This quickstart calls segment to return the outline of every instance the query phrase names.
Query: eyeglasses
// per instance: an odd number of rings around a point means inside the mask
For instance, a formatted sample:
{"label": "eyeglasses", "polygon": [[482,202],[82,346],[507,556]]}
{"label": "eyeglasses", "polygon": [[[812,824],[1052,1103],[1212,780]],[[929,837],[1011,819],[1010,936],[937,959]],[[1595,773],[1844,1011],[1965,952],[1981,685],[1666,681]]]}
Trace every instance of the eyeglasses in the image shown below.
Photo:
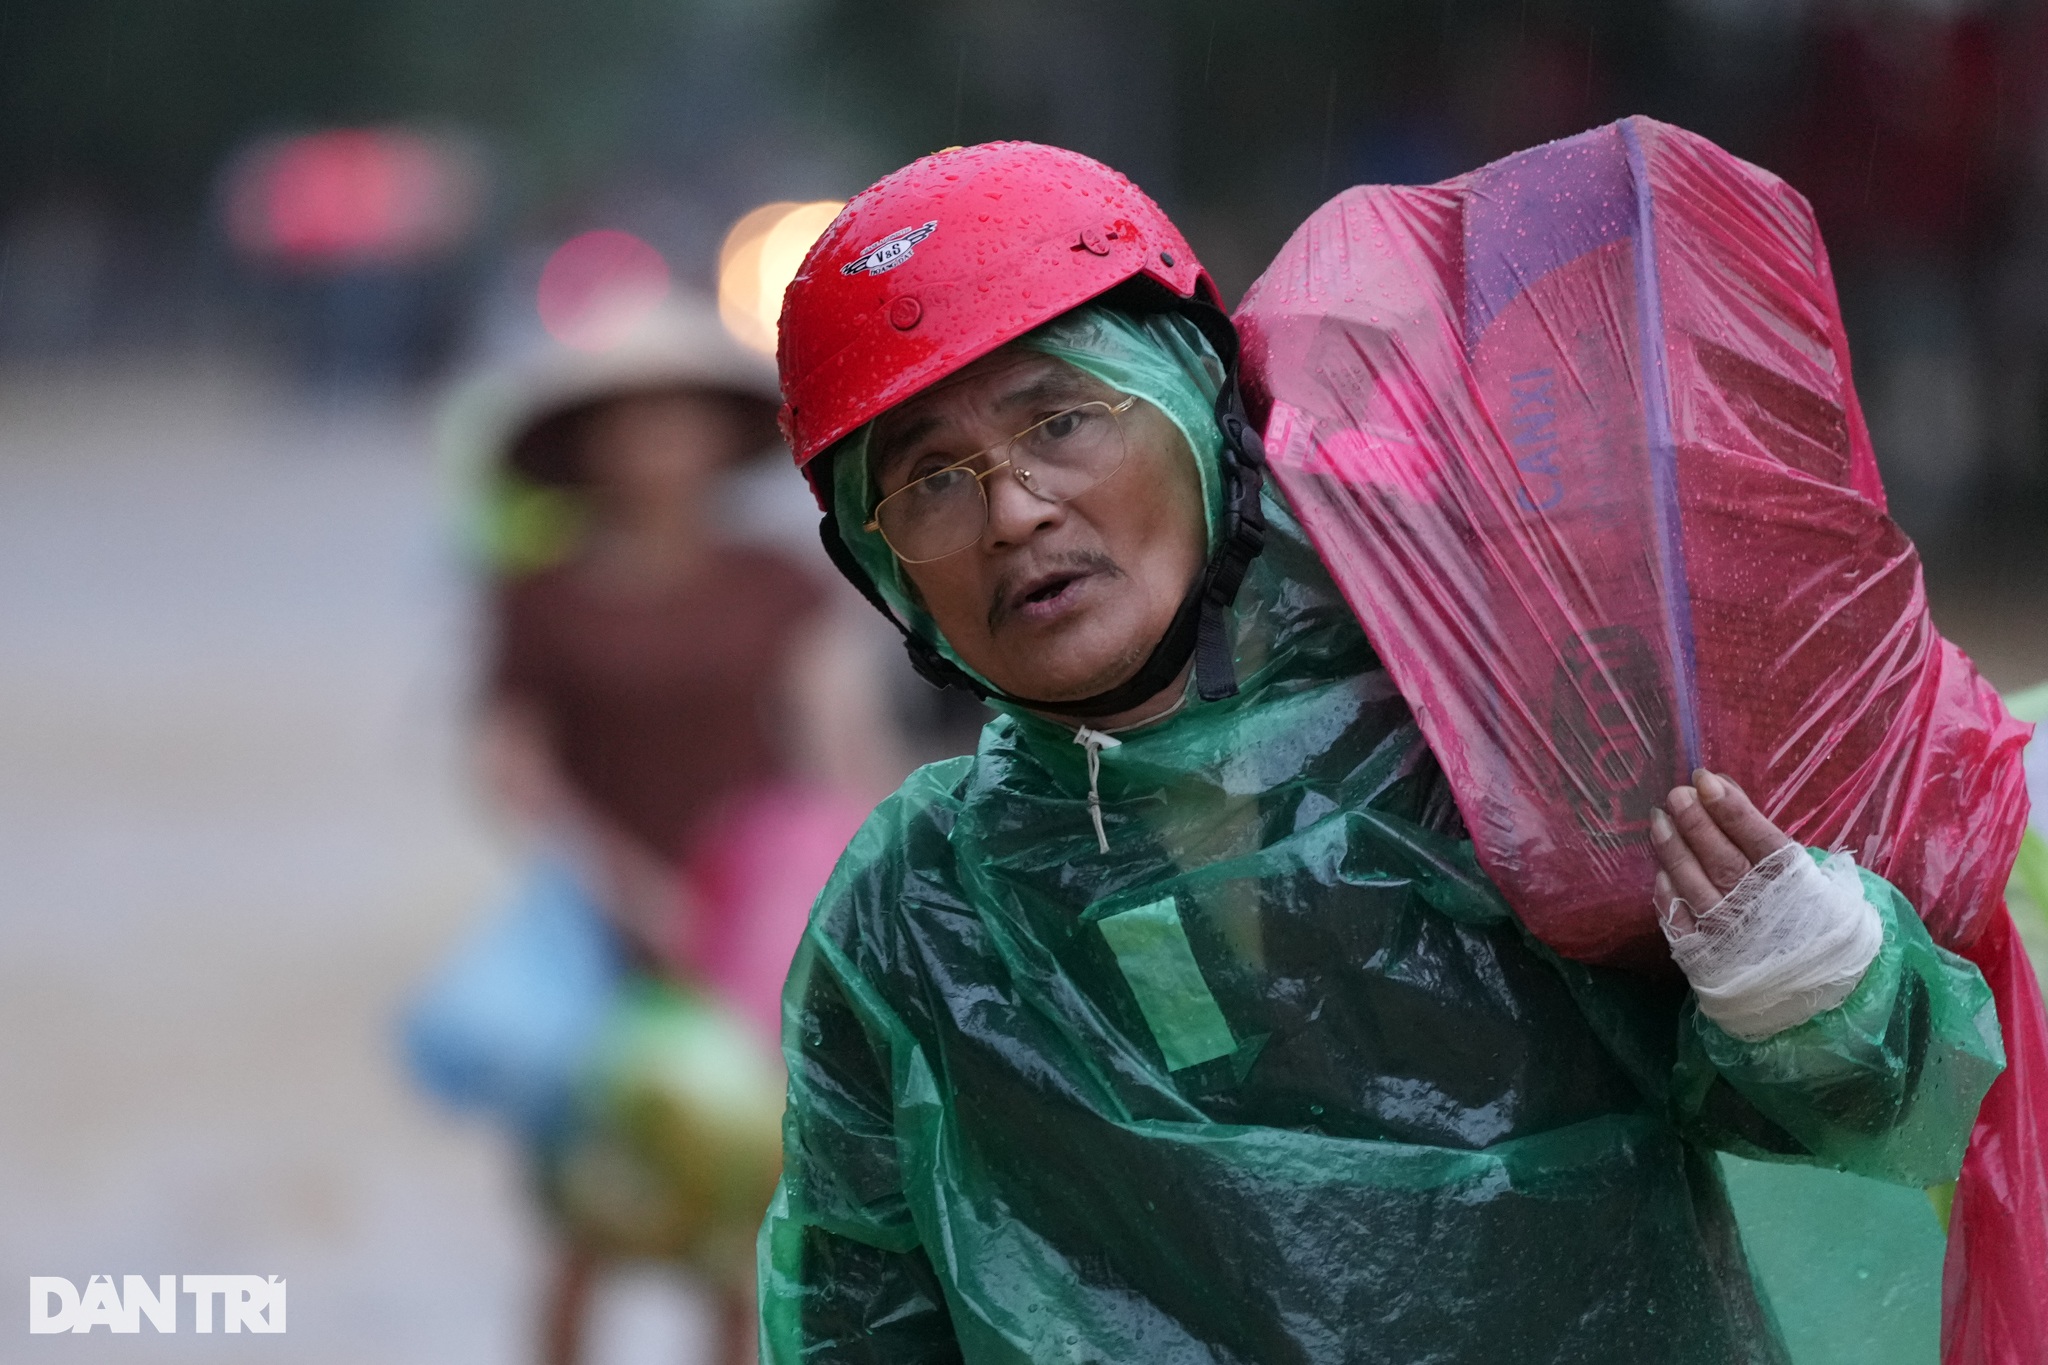
{"label": "eyeglasses", "polygon": [[985,480],[1006,466],[1023,489],[1046,502],[1065,502],[1082,495],[1117,472],[1126,456],[1120,417],[1138,401],[1134,395],[1114,404],[1100,400],[1077,405],[1045,418],[1008,439],[913,481],[879,501],[865,530],[880,533],[898,559],[905,564],[925,564],[966,549],[980,539],[987,527],[988,505]]}

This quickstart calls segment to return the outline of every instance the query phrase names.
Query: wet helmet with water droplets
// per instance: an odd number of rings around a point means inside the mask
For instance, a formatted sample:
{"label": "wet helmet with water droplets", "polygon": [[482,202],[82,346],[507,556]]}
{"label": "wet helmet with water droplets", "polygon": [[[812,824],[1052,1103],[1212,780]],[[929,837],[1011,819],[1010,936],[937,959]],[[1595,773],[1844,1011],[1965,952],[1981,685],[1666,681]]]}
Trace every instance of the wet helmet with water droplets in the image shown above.
{"label": "wet helmet with water droplets", "polygon": [[1121,173],[1076,152],[1025,142],[1000,142],[942,151],[914,162],[856,195],[812,247],[785,295],[780,319],[778,359],[784,396],[780,422],[799,466],[809,473],[818,454],[892,406],[1061,314],[1142,275],[1178,297],[1219,305],[1216,289],[1178,230],[1149,197]]}

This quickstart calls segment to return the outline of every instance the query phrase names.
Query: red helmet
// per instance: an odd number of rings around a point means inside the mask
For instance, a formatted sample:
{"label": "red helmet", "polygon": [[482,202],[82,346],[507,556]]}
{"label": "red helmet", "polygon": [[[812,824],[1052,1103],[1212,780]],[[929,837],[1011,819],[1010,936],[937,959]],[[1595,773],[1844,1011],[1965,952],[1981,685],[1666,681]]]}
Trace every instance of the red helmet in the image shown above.
{"label": "red helmet", "polygon": [[855,197],[813,245],[783,298],[778,359],[785,402],[779,420],[800,468],[807,469],[820,452],[887,409],[1034,328],[1134,277],[1147,276],[1183,299],[1199,296],[1220,307],[1218,292],[1180,233],[1153,201],[1123,175],[1079,153],[1031,143],[1001,142],[941,151],[891,174]]}

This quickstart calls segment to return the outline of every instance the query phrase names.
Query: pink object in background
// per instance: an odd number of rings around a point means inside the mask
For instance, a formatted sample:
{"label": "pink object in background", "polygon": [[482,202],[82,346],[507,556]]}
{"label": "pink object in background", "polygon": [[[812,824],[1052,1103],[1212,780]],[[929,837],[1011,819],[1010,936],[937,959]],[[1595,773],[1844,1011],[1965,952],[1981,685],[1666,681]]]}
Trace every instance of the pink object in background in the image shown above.
{"label": "pink object in background", "polygon": [[665,258],[655,247],[633,234],[615,229],[600,229],[578,234],[556,248],[544,265],[536,293],[536,307],[545,328],[557,341],[576,351],[606,352],[628,339],[671,293],[673,275]]}
{"label": "pink object in background", "polygon": [[695,835],[684,874],[697,909],[679,956],[688,974],[754,1025],[773,1046],[781,1041],[781,989],[814,903],[847,844],[869,812],[860,801],[824,788],[791,783],[764,787],[728,805]]}
{"label": "pink object in background", "polygon": [[256,143],[229,163],[225,187],[225,218],[231,240],[245,253],[305,268],[347,269],[370,263],[409,261],[442,253],[461,243],[473,230],[482,207],[482,171],[474,151],[462,140],[400,128],[338,128]]}
{"label": "pink object in background", "polygon": [[1944,1360],[1952,1365],[2034,1362],[2048,1330],[2048,1021],[2001,899],[2028,815],[2020,754],[2029,734],[1929,619],[1916,550],[1889,517],[1851,375],[1833,279],[1809,205],[1784,183],[1689,133],[1636,118],[1516,155],[1440,185],[1349,189],[1304,222],[1240,305],[1249,395],[1277,477],[1443,765],[1482,863],[1538,938],[1574,959],[1669,971],[1651,905],[1650,810],[1700,765],[1732,775],[1797,840],[1849,851],[1908,895],[1938,942],[1976,961],[1994,990],[2010,1063],[1983,1103],[1954,1205],[1944,1309]]}

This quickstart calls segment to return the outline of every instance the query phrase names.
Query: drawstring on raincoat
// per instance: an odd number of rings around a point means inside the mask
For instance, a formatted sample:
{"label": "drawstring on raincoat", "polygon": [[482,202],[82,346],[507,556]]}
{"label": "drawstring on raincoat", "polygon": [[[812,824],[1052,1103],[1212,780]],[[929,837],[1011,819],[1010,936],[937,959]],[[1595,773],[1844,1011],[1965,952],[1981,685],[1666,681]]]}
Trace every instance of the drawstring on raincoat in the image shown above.
{"label": "drawstring on raincoat", "polygon": [[1086,748],[1089,783],[1088,807],[1098,841],[1099,851],[1106,854],[1109,850],[1102,813],[1099,789],[1100,754],[1102,749],[1120,747],[1121,741],[1108,733],[1082,726],[1077,730],[1074,742]]}
{"label": "drawstring on raincoat", "polygon": [[1178,714],[1187,705],[1188,695],[1184,690],[1166,710],[1144,720],[1107,730],[1097,730],[1083,725],[1077,730],[1074,742],[1086,748],[1089,778],[1089,809],[1098,841],[1099,851],[1106,854],[1109,850],[1101,808],[1099,789],[1100,750],[1119,747],[1122,742],[1116,735],[1160,723]]}

